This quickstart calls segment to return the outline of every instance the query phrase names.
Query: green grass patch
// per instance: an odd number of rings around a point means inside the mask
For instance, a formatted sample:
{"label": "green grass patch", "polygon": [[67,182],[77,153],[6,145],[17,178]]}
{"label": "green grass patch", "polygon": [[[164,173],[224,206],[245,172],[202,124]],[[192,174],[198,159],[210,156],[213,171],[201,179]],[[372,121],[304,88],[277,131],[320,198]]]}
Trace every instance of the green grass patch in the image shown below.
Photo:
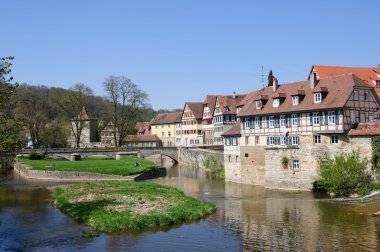
{"label": "green grass patch", "polygon": [[106,232],[119,231],[131,229],[139,229],[150,226],[161,226],[174,224],[189,220],[196,220],[216,210],[216,206],[212,203],[200,201],[186,195],[179,190],[173,187],[155,184],[124,181],[102,181],[104,182],[86,183],[81,183],[62,186],[55,189],[52,200],[54,205],[77,221],[83,223],[92,227],[99,231]]}
{"label": "green grass patch", "polygon": [[105,174],[120,175],[128,175],[137,174],[158,167],[154,162],[140,158],[134,157],[129,157],[118,160],[116,160],[106,157],[92,157],[77,161],[67,161],[45,160],[33,160],[20,158],[16,160],[19,162],[31,166],[33,170],[61,171],[78,172],[85,172]]}

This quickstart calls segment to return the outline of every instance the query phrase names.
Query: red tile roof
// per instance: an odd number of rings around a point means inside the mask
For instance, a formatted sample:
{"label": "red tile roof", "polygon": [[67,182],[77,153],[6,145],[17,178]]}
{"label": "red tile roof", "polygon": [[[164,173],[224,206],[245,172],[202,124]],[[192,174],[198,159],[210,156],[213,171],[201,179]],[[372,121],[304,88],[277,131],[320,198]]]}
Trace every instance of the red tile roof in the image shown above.
{"label": "red tile roof", "polygon": [[136,129],[138,134],[149,135],[151,134],[150,127],[150,122],[137,122],[135,128]]}
{"label": "red tile roof", "polygon": [[152,125],[171,124],[173,124],[177,122],[181,122],[182,112],[174,112],[170,113],[162,113],[158,114],[155,118],[154,117],[150,123]]}
{"label": "red tile roof", "polygon": [[206,99],[204,100],[203,104],[208,106],[210,110],[211,116],[214,113],[216,98],[218,96],[214,95],[207,95]]}
{"label": "red tile roof", "polygon": [[357,127],[355,129],[351,129],[348,134],[350,136],[367,136],[376,135],[380,135],[380,122],[373,122],[371,123],[359,123]]}
{"label": "red tile roof", "polygon": [[[222,96],[217,96],[217,101],[218,99],[220,109],[222,113],[222,114],[226,115],[230,114],[234,114],[238,113],[236,111],[237,104],[238,104],[243,100],[246,95],[242,94],[244,95],[238,95],[232,96],[234,95]],[[228,108],[228,110],[225,109]]]}
{"label": "red tile roof", "polygon": [[243,99],[242,97],[242,100],[237,104],[237,108],[238,107],[244,106],[247,102],[251,100],[255,97],[256,97],[259,92],[259,90],[258,90],[251,92],[245,95]]}
{"label": "red tile roof", "polygon": [[156,142],[161,140],[156,136],[158,135],[129,135],[125,138],[125,142]]}
{"label": "red tile roof", "polygon": [[239,121],[235,123],[232,128],[231,128],[222,134],[220,135],[223,136],[240,136],[240,131],[241,125],[240,121]]}
{"label": "red tile roof", "polygon": [[186,103],[192,112],[195,118],[198,119],[202,119],[203,117],[203,103],[201,102],[188,102]]}
{"label": "red tile roof", "polygon": [[351,73],[357,76],[368,84],[375,88],[376,92],[380,95],[380,88],[376,88],[376,85],[375,80],[380,81],[380,67],[369,67],[365,68],[353,67],[327,66],[314,65],[311,69],[310,74],[313,70],[317,72],[317,77],[322,78],[330,77],[345,74]]}
{"label": "red tile roof", "polygon": [[[245,116],[283,113],[327,109],[342,108],[344,107],[352,92],[354,87],[362,87],[374,90],[367,83],[352,74],[348,74],[327,78],[321,78],[315,88],[311,89],[309,80],[287,84],[279,85],[278,89],[274,92],[272,86],[261,89],[255,97],[251,99],[247,103],[238,114],[239,117]],[[313,93],[314,89],[319,89],[323,87],[329,91],[321,103],[314,103],[314,98]],[[293,106],[291,96],[301,91],[299,90],[303,90],[305,94],[297,106]],[[272,107],[273,98],[278,96],[279,93],[285,93],[286,97],[279,107]],[[255,101],[264,98],[269,99],[262,109],[256,109]],[[376,96],[376,92],[372,93]]]}

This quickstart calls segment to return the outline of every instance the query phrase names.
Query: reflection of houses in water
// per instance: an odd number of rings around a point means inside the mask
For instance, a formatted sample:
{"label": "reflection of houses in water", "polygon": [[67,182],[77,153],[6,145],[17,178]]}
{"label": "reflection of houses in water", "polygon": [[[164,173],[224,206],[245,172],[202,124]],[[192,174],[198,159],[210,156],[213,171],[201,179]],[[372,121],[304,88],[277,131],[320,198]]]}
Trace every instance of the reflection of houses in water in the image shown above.
{"label": "reflection of houses in water", "polygon": [[[254,251],[332,251],[336,250],[349,251],[359,246],[371,251],[379,251],[378,238],[376,234],[380,227],[380,220],[369,216],[361,216],[351,213],[353,205],[339,205],[333,202],[317,201],[312,193],[291,193],[267,190],[261,187],[249,186],[244,186],[234,183],[226,183],[225,191],[226,199],[224,204],[226,224],[229,228],[241,235],[243,250]],[[370,220],[362,220],[366,217]]]}

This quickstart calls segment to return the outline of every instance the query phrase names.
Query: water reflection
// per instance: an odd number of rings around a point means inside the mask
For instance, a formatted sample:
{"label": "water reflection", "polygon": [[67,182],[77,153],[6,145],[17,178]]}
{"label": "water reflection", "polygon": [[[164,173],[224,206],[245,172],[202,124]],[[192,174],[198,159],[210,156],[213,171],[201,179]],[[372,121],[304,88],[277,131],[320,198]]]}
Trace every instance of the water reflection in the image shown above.
{"label": "water reflection", "polygon": [[213,201],[218,206],[218,211],[207,218],[190,223],[175,226],[103,235],[97,238],[85,239],[81,237],[81,232],[84,228],[51,206],[50,201],[50,193],[43,187],[57,184],[52,182],[25,181],[19,178],[10,178],[6,184],[0,184],[0,250],[61,251],[145,251],[149,250],[176,251],[238,251],[242,250],[253,251],[379,251],[380,217],[372,217],[367,213],[380,211],[380,201],[360,206],[316,199],[316,195],[308,192],[286,192],[263,189],[265,188],[210,180],[207,173],[196,168],[187,166],[170,166],[165,177],[152,180],[146,182],[175,186],[182,190],[187,194],[200,199]]}

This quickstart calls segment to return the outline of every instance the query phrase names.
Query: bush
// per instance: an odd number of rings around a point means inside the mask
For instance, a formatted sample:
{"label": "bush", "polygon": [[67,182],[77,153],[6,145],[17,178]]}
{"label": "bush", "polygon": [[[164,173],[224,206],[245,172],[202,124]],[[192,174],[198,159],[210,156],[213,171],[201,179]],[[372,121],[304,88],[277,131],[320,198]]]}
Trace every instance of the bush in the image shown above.
{"label": "bush", "polygon": [[205,167],[211,171],[211,178],[215,178],[220,179],[224,178],[224,167],[221,162],[219,158],[216,156],[211,156],[211,155],[207,157],[207,158],[203,163]]}
{"label": "bush", "polygon": [[44,159],[45,155],[44,153],[40,152],[39,152],[34,151],[30,153],[28,158],[31,160],[40,160]]}
{"label": "bush", "polygon": [[286,169],[288,166],[289,161],[288,157],[284,156],[281,158],[281,163],[284,169]]}
{"label": "bush", "polygon": [[365,193],[369,190],[366,190],[369,186],[372,180],[371,175],[366,173],[366,169],[368,162],[367,160],[360,160],[359,156],[357,152],[354,152],[349,155],[339,155],[335,157],[335,159],[330,158],[323,162],[320,166],[320,176],[314,183],[314,189],[322,189],[337,195],[342,195],[346,196],[355,193]]}

